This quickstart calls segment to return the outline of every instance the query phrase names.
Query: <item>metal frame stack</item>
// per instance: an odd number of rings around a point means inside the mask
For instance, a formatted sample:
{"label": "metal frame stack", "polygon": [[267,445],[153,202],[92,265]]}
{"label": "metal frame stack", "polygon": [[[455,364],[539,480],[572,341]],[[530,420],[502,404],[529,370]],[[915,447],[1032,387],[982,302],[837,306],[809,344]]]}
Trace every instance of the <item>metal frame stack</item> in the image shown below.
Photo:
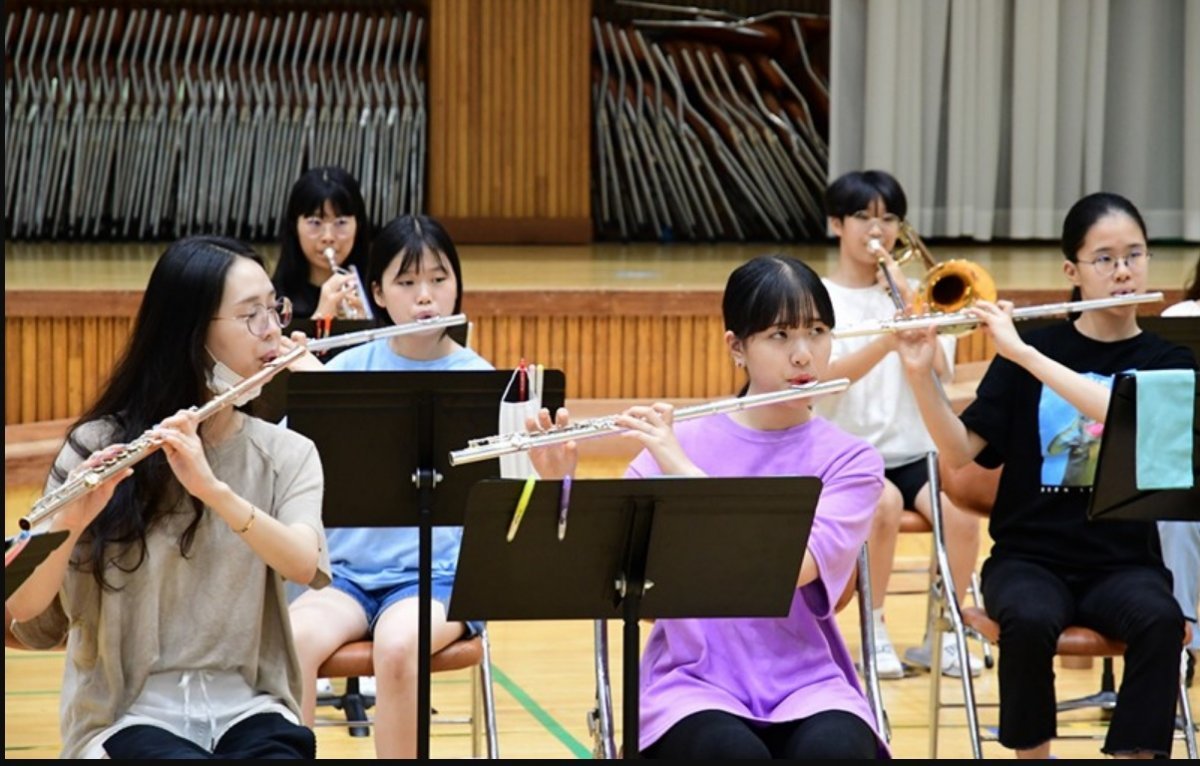
{"label": "metal frame stack", "polygon": [[328,10],[204,10],[169,4],[27,8],[6,16],[5,143],[5,221],[7,238],[154,240],[200,233],[219,233],[255,240],[275,238],[290,185],[309,165],[340,164],[358,178],[374,221],[424,209],[427,123],[425,65],[426,21],[417,11],[380,3],[351,10],[331,3]]}

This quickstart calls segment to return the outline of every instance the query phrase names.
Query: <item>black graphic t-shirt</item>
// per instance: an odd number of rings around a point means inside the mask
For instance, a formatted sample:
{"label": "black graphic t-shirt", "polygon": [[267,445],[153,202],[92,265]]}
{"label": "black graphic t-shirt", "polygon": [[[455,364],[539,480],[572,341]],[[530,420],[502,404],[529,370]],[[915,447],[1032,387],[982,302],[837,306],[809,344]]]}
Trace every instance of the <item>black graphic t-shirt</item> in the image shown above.
{"label": "black graphic t-shirt", "polygon": [[[986,467],[1004,466],[989,524],[993,556],[1016,557],[1067,569],[1107,569],[1133,564],[1162,563],[1155,523],[1105,520],[1089,521],[1086,514],[1104,425],[1090,420],[1027,371],[1007,359],[996,356],[981,381],[975,399],[961,415],[963,423],[989,443],[975,461]],[[1136,370],[1197,368],[1192,350],[1145,331],[1130,339],[1103,343],[1082,335],[1070,321],[1024,333],[1027,343],[1070,369],[1110,386],[1115,373]]]}

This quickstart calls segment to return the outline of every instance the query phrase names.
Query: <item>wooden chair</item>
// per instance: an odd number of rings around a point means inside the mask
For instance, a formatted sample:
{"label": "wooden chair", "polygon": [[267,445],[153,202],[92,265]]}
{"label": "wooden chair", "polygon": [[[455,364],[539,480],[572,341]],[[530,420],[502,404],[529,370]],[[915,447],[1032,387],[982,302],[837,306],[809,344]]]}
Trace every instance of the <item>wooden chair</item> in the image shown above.
{"label": "wooden chair", "polygon": [[[479,635],[457,641],[431,656],[431,673],[471,669],[471,711],[469,716],[452,718],[434,715],[430,723],[469,723],[471,727],[473,757],[480,758],[486,746],[486,756],[491,759],[499,758],[499,752],[491,669],[490,645],[486,626]],[[318,678],[346,680],[345,691],[331,700],[318,700],[318,704],[332,704],[345,712],[347,725],[352,736],[367,736],[373,721],[366,712],[374,703],[374,699],[360,693],[359,678],[374,675],[373,642],[365,639],[351,642],[342,646],[318,668]]]}

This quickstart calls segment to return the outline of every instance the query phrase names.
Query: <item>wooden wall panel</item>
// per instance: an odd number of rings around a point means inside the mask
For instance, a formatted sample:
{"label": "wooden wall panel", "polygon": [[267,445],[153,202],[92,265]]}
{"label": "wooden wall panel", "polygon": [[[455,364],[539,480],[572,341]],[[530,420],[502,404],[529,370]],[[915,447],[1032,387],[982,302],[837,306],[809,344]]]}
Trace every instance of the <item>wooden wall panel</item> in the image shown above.
{"label": "wooden wall panel", "polygon": [[590,189],[590,0],[430,0],[428,212],[443,222],[457,243],[542,242],[578,243],[592,240]]}
{"label": "wooden wall panel", "polygon": [[[474,291],[465,296],[463,310],[472,320],[472,345],[498,368],[514,368],[522,359],[565,371],[568,399],[632,398],[644,401],[723,398],[735,393],[745,379],[733,366],[724,341],[719,295],[710,291]],[[78,291],[6,291],[5,342],[5,424],[14,425],[76,417],[93,401],[126,343],[141,296],[130,292],[94,290],[82,297]],[[991,359],[995,349],[985,335],[977,331],[958,338],[956,359],[959,363]],[[1038,293],[1019,303],[1044,302]]]}

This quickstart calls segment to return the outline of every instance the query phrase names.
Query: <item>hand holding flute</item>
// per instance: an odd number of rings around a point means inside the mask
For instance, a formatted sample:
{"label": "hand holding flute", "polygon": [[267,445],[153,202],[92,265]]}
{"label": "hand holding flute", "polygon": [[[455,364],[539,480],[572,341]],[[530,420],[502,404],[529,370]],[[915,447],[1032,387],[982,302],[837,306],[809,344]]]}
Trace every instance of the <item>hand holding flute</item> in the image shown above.
{"label": "hand holding flute", "polygon": [[[704,476],[682,449],[674,433],[675,407],[668,403],[660,402],[650,405],[636,405],[611,418],[612,430],[622,436],[637,439],[653,455],[666,475]],[[577,444],[575,439],[531,448],[529,452],[530,461],[542,479],[556,479],[574,475],[578,460]],[[526,418],[526,430],[532,437],[571,427],[569,411],[564,407],[558,409],[552,422],[548,408],[543,408],[536,418]]]}

